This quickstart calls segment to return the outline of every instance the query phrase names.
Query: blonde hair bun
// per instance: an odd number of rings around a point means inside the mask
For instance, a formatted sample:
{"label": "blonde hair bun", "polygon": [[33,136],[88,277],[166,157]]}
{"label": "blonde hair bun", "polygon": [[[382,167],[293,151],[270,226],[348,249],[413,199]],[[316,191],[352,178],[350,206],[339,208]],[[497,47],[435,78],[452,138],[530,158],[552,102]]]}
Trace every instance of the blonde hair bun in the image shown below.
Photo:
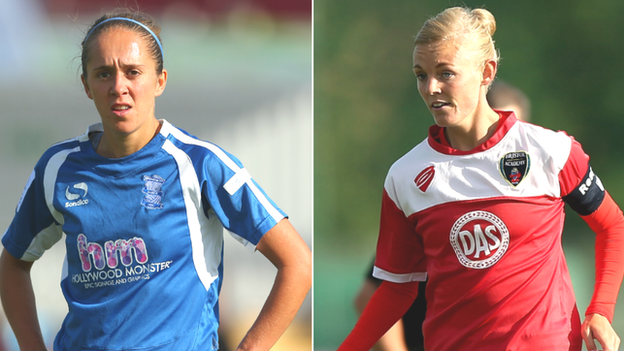
{"label": "blonde hair bun", "polygon": [[448,8],[432,18],[426,21],[421,29],[415,37],[414,41],[415,45],[425,44],[425,45],[443,41],[455,41],[461,48],[464,53],[478,64],[485,64],[486,61],[491,60],[499,61],[499,55],[494,44],[492,36],[496,30],[496,22],[494,16],[487,9],[471,9],[464,7],[453,7]]}
{"label": "blonde hair bun", "polygon": [[486,30],[489,36],[493,36],[496,31],[496,22],[494,17],[491,12],[485,9],[478,8],[471,11],[473,15],[481,24]]}

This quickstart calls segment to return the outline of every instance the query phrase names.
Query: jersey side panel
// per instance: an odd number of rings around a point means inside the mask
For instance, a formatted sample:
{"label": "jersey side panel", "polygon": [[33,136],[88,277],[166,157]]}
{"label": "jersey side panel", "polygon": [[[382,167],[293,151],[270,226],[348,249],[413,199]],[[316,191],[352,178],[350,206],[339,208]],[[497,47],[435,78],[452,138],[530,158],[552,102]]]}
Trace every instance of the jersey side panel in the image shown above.
{"label": "jersey side panel", "polygon": [[190,159],[184,152],[174,146],[168,139],[164,144],[163,149],[170,153],[175,160],[180,171],[180,181],[182,185],[183,197],[189,224],[190,236],[192,244],[192,252],[195,268],[200,279],[207,291],[213,282],[222,274],[219,270],[221,263],[223,244],[223,228],[217,218],[208,216],[203,212],[202,195],[200,184],[196,172]]}

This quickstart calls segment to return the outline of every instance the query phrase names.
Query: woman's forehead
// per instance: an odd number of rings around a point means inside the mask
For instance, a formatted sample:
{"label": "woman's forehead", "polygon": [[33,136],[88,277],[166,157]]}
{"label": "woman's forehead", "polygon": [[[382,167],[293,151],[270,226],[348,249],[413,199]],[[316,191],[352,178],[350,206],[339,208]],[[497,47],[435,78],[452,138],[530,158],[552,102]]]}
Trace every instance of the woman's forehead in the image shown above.
{"label": "woman's forehead", "polygon": [[93,42],[112,44],[121,44],[125,45],[131,42],[135,42],[143,46],[147,47],[147,40],[146,35],[127,28],[113,26],[113,27],[106,28],[96,36],[93,40]]}
{"label": "woman's forehead", "polygon": [[413,56],[414,64],[421,66],[427,64],[456,63],[460,57],[458,47],[453,42],[447,41],[438,41],[438,42],[423,44],[417,44],[414,49]]}
{"label": "woman's forehead", "polygon": [[130,60],[134,60],[141,61],[150,56],[145,54],[148,49],[145,37],[140,34],[130,30],[119,28],[113,28],[100,33],[93,39],[90,49],[90,60],[117,58],[124,58]]}

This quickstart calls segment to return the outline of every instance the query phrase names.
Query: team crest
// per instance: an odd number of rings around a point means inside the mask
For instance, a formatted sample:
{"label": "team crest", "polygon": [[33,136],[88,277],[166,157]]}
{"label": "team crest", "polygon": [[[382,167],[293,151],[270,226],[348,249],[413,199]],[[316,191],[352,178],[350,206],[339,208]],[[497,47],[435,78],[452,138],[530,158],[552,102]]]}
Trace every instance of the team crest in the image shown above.
{"label": "team crest", "polygon": [[415,183],[418,188],[421,192],[425,193],[431,183],[433,179],[435,174],[435,170],[434,166],[429,166],[423,170],[418,174],[414,180]]}
{"label": "team crest", "polygon": [[530,158],[527,152],[521,151],[514,152],[511,152],[506,154],[500,159],[499,168],[502,175],[511,185],[515,187],[525,178],[529,171],[530,167]]}
{"label": "team crest", "polygon": [[165,193],[161,190],[165,180],[161,177],[157,175],[148,176],[143,174],[142,179],[144,182],[144,187],[142,190],[144,197],[141,204],[148,209],[162,209],[163,207],[162,198]]}

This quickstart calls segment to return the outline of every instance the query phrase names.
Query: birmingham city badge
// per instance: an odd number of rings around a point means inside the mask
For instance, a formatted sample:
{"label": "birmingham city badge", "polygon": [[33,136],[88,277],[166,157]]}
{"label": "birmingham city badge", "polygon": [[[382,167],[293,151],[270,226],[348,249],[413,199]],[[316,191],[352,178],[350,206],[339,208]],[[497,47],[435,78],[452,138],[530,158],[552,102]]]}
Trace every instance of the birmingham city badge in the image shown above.
{"label": "birmingham city badge", "polygon": [[511,185],[515,187],[525,178],[529,171],[530,167],[530,157],[526,152],[522,151],[506,153],[500,160],[499,167],[501,173],[504,179],[508,181]]}

